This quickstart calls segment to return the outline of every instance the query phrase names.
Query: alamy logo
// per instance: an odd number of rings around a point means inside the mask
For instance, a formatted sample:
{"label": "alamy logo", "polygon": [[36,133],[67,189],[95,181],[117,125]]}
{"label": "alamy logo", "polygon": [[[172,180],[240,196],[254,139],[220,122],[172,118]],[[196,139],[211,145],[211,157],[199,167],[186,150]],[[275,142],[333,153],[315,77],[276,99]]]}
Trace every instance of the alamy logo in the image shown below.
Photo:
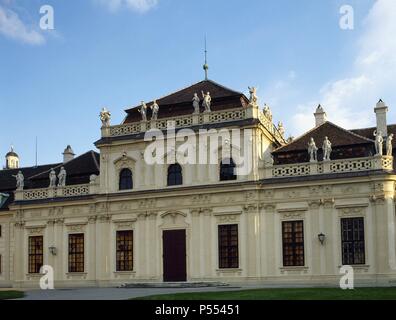
{"label": "alamy logo", "polygon": [[194,130],[188,129],[183,129],[176,131],[174,127],[168,125],[165,136],[161,130],[155,129],[150,130],[145,133],[144,141],[151,143],[146,147],[144,154],[144,159],[146,163],[150,165],[159,164],[170,164],[179,163],[180,165],[209,164],[215,165],[220,163],[227,164],[231,163],[231,159],[235,166],[235,174],[240,176],[252,173],[253,134],[251,129],[234,129],[230,130],[224,129],[218,130],[212,129],[208,130],[204,129],[200,129],[197,134]]}
{"label": "alamy logo", "polygon": [[340,9],[340,14],[342,15],[339,21],[339,25],[342,30],[353,30],[354,28],[354,10],[352,6],[350,5],[342,5]]}
{"label": "alamy logo", "polygon": [[54,271],[52,267],[52,266],[47,265],[43,265],[40,269],[40,273],[43,274],[44,274],[40,279],[40,288],[43,290],[53,290],[54,288]]}
{"label": "alamy logo", "polygon": [[44,5],[40,7],[40,14],[42,14],[39,25],[42,30],[54,30],[54,10],[52,6],[48,5]]}
{"label": "alamy logo", "polygon": [[348,289],[354,289],[354,272],[353,267],[352,267],[348,265],[344,265],[346,266],[341,266],[340,271],[341,275],[342,273],[343,275],[340,280],[339,284],[341,289],[345,290]]}

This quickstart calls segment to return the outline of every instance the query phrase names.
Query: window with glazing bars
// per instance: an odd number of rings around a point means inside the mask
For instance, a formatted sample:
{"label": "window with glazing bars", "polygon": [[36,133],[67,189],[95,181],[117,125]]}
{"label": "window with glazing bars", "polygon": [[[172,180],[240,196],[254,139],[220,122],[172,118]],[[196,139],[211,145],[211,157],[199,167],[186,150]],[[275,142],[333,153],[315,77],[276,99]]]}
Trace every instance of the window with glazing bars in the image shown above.
{"label": "window with glazing bars", "polygon": [[31,236],[28,240],[28,273],[40,273],[40,269],[43,265],[43,236]]}
{"label": "window with glazing bars", "polygon": [[72,273],[73,272],[84,272],[84,234],[70,234],[69,237],[69,251],[68,256],[69,254],[68,265],[68,271]]}
{"label": "window with glazing bars", "polygon": [[116,271],[133,271],[133,231],[117,231],[116,236]]}
{"label": "window with glazing bars", "polygon": [[304,238],[303,221],[283,221],[282,224],[283,263],[283,266],[304,266]]}
{"label": "window with glazing bars", "polygon": [[342,218],[341,221],[341,230],[342,252],[342,265],[348,265],[365,264],[365,248],[364,225],[364,218]]}
{"label": "window with glazing bars", "polygon": [[219,268],[239,268],[238,245],[238,227],[237,223],[232,225],[218,225],[218,233],[219,255]]}

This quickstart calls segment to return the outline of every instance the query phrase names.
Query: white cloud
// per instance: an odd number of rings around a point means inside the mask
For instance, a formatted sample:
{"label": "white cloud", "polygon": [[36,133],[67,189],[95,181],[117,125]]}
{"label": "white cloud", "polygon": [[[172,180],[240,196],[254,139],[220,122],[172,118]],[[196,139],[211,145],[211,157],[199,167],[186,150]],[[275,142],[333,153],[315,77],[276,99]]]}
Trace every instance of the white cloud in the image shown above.
{"label": "white cloud", "polygon": [[106,6],[110,11],[114,12],[119,10],[123,8],[126,8],[140,13],[144,13],[148,11],[156,6],[158,2],[158,0],[96,0],[98,1],[102,4]]}
{"label": "white cloud", "polygon": [[[396,0],[377,0],[374,4],[364,22],[364,31],[358,42],[358,50],[355,61],[348,72],[350,76],[329,82],[322,87],[317,100],[302,104],[297,107],[297,111],[292,120],[294,132],[299,134],[313,127],[314,121],[312,114],[316,105],[320,102],[328,114],[329,120],[347,128],[356,128],[371,125],[374,118],[373,108],[378,99],[382,98],[386,101],[393,100],[396,104],[396,94],[394,88],[394,80],[396,76],[396,15]],[[343,33],[352,31],[339,31]]]}
{"label": "white cloud", "polygon": [[35,45],[45,44],[45,39],[41,33],[30,27],[25,24],[19,17],[17,13],[0,5],[0,33],[9,38],[17,40],[28,44]]}

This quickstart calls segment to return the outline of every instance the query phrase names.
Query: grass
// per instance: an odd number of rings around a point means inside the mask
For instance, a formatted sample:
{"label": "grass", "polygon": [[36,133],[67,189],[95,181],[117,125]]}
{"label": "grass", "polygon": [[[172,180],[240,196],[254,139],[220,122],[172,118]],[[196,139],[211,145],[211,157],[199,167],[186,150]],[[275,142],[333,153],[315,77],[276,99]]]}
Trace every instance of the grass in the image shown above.
{"label": "grass", "polygon": [[24,293],[20,291],[0,291],[0,300],[15,299],[24,297]]}
{"label": "grass", "polygon": [[261,289],[234,291],[212,292],[179,293],[175,294],[158,295],[136,298],[133,300],[396,300],[396,287],[386,287],[384,288],[357,288],[353,290],[344,290],[337,288],[312,288],[274,289]]}

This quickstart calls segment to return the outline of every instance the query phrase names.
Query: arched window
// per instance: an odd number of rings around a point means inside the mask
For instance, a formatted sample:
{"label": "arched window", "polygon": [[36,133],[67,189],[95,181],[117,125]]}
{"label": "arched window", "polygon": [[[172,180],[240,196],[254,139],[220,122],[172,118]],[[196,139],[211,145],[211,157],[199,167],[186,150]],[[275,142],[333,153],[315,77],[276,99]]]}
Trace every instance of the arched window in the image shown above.
{"label": "arched window", "polygon": [[173,164],[168,167],[167,184],[169,186],[183,185],[182,169],[182,167],[178,164]]}
{"label": "arched window", "polygon": [[128,190],[133,189],[133,184],[132,171],[129,169],[122,169],[119,176],[119,190]]}
{"label": "arched window", "polygon": [[236,174],[235,173],[235,164],[233,160],[233,159],[228,158],[230,159],[223,159],[220,165],[220,181],[225,181],[236,180],[237,178]]}

